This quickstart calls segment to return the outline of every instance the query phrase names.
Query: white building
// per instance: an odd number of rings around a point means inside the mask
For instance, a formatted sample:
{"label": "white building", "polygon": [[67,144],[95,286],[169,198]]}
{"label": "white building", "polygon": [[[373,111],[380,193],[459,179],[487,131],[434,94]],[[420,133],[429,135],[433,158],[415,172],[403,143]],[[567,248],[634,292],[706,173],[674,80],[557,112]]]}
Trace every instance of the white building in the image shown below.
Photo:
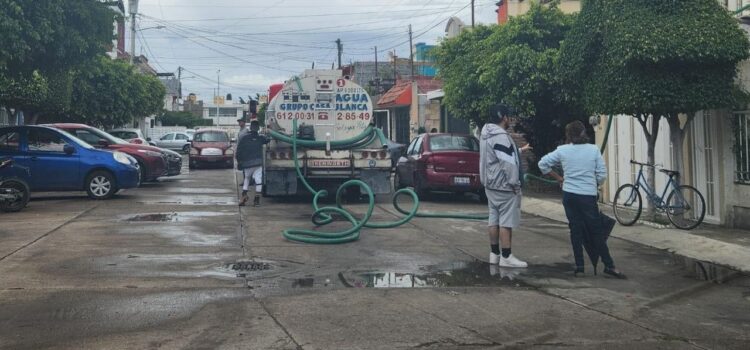
{"label": "white building", "polygon": [[213,125],[219,127],[237,127],[237,119],[242,118],[243,112],[247,110],[247,105],[230,100],[225,102],[221,98],[221,100],[210,102],[204,102],[203,109],[203,119],[213,119]]}

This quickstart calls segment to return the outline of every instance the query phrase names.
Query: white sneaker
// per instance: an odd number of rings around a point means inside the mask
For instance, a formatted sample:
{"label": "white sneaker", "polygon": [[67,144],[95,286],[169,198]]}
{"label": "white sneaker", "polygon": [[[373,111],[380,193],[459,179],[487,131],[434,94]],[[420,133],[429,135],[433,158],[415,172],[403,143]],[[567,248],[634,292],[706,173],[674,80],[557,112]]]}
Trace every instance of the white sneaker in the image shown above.
{"label": "white sneaker", "polygon": [[491,252],[490,255],[489,259],[489,263],[492,265],[496,265],[499,263],[501,256],[500,254],[495,254]]}
{"label": "white sneaker", "polygon": [[499,266],[504,267],[509,267],[524,268],[528,266],[529,265],[525,262],[520,260],[511,254],[508,258],[503,258],[501,255],[499,262]]}

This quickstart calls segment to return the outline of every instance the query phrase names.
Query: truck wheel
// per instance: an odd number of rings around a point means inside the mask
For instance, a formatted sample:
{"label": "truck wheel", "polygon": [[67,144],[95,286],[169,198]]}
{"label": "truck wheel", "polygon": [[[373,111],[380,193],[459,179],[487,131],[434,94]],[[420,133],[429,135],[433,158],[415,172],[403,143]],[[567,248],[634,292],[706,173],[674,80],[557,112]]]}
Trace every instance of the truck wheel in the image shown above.
{"label": "truck wheel", "polygon": [[401,184],[401,180],[399,175],[398,172],[395,172],[393,181],[395,190],[398,190],[403,188],[405,187]]}
{"label": "truck wheel", "polygon": [[110,172],[101,170],[94,172],[87,177],[86,184],[86,190],[89,197],[96,200],[102,200],[111,198],[118,190],[116,186],[116,182],[114,177]]}

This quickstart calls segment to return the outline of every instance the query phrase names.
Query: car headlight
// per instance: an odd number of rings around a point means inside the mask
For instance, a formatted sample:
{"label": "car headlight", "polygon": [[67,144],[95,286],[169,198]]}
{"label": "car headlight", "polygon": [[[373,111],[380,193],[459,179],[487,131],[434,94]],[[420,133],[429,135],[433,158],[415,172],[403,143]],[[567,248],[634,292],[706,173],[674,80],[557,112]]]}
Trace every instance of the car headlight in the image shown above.
{"label": "car headlight", "polygon": [[148,156],[155,157],[160,157],[163,155],[159,152],[157,152],[149,150],[140,149],[136,151],[143,154],[144,154]]}
{"label": "car headlight", "polygon": [[196,148],[192,148],[191,146],[189,153],[191,155],[198,155],[200,153],[198,149]]}
{"label": "car headlight", "polygon": [[126,165],[130,165],[134,164],[131,161],[132,157],[131,157],[124,153],[120,152],[113,152],[113,156],[114,160],[122,164]]}
{"label": "car headlight", "polygon": [[234,154],[234,150],[232,148],[228,148],[227,150],[226,148],[225,155],[232,155]]}

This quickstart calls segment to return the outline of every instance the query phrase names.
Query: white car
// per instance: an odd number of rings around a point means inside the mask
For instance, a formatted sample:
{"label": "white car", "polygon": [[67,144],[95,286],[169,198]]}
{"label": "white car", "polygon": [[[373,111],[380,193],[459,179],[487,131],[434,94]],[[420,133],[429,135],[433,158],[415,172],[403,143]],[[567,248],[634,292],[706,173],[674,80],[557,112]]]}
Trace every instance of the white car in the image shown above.
{"label": "white car", "polygon": [[188,153],[190,149],[190,143],[191,139],[190,135],[184,132],[173,132],[166,134],[155,141],[157,147],[173,150],[181,151],[185,153]]}
{"label": "white car", "polygon": [[140,129],[128,129],[122,128],[120,129],[115,129],[108,131],[109,134],[116,137],[127,141],[131,143],[138,144],[145,144],[153,146],[157,145],[148,138],[144,137]]}

